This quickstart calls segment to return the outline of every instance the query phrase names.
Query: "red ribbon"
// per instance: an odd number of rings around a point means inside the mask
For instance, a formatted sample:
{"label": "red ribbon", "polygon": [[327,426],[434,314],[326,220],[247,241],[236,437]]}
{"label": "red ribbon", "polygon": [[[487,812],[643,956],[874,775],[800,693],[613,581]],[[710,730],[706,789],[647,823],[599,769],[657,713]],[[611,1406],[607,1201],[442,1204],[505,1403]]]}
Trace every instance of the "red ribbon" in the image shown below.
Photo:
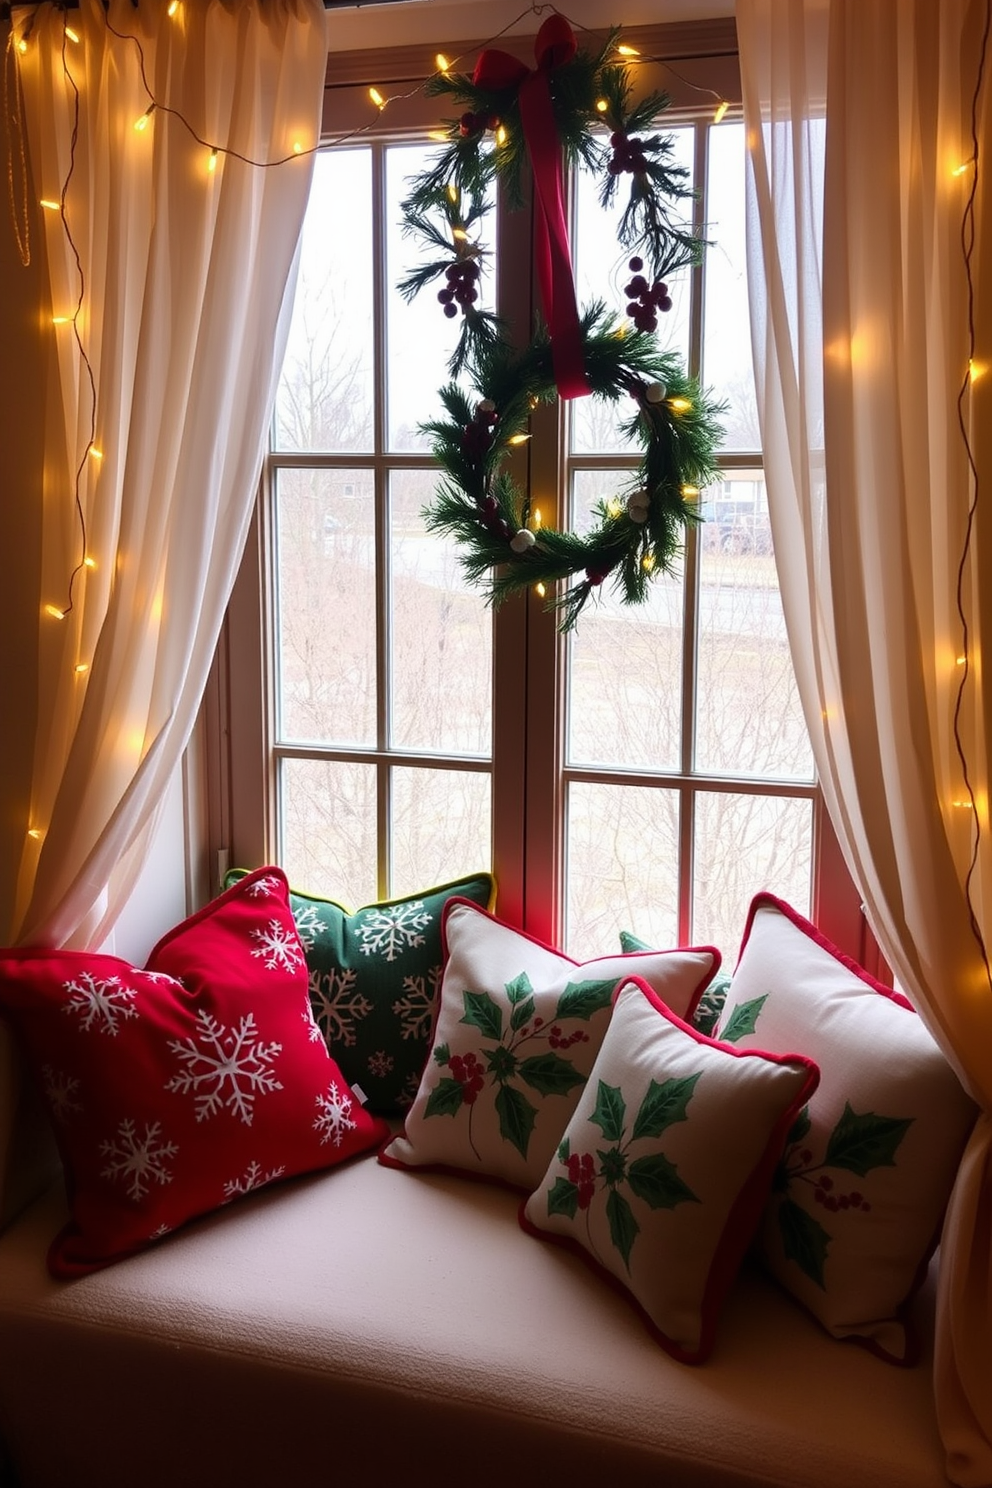
{"label": "red ribbon", "polygon": [[565,18],[555,12],[542,24],[535,41],[536,70],[497,48],[481,52],[472,78],[475,85],[496,92],[516,85],[523,132],[532,167],[536,202],[534,252],[541,300],[550,335],[553,365],[559,396],[565,400],[586,395],[591,391],[585,374],[584,357],[570,255],[562,179],[562,155],[551,97],[550,74],[553,68],[569,62],[576,52],[575,36]]}

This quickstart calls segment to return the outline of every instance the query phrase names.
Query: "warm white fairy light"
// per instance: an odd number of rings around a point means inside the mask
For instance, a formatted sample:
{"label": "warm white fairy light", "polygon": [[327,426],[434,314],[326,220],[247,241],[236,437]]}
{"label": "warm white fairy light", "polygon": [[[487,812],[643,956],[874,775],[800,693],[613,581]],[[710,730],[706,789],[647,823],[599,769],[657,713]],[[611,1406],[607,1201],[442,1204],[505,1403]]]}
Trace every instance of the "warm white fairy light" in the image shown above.
{"label": "warm white fairy light", "polygon": [[78,34],[74,29],[67,25],[64,28],[64,34],[68,40],[74,44],[79,44],[80,38]]}
{"label": "warm white fairy light", "polygon": [[47,211],[61,211],[61,203],[57,200],[44,198],[40,200],[40,206]]}
{"label": "warm white fairy light", "polygon": [[136,119],[133,126],[136,132],[144,132],[147,128],[152,114],[156,106],[153,101],[140,117]]}
{"label": "warm white fairy light", "polygon": [[371,86],[368,91],[372,103],[381,111],[386,106],[386,101],[384,97],[376,87]]}
{"label": "warm white fairy light", "polygon": [[54,604],[46,604],[43,612],[53,619],[64,620],[66,617],[66,612],[61,608]]}
{"label": "warm white fairy light", "polygon": [[720,100],[714,114],[713,122],[718,125],[723,119],[727,113],[729,108],[729,103],[725,100]]}
{"label": "warm white fairy light", "polygon": [[444,54],[439,52],[436,56],[435,60],[438,71],[447,76],[450,69],[450,62]]}

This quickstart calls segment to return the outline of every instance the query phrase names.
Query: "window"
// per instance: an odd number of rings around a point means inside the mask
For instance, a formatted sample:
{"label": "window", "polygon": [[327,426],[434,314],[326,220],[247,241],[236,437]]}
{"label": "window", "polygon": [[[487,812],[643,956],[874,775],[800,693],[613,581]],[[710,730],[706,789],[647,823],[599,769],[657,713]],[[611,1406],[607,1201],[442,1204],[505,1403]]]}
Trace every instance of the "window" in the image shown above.
{"label": "window", "polygon": [[[671,125],[712,243],[702,268],[679,276],[657,334],[728,404],[721,482],[698,496],[701,523],[691,531],[679,573],[655,578],[649,604],[628,610],[607,595],[583,612],[576,632],[563,639],[536,594],[492,612],[463,578],[454,548],[426,530],[421,513],[434,485],[429,445],[418,426],[433,415],[455,333],[429,289],[407,305],[394,288],[415,251],[399,233],[400,202],[431,147],[424,134],[360,136],[319,156],[302,249],[300,282],[263,488],[258,548],[251,548],[228,631],[231,714],[265,721],[253,744],[232,750],[223,837],[283,862],[292,881],[358,902],[405,893],[489,864],[492,853],[502,916],[584,958],[613,948],[620,928],[659,943],[714,942],[732,963],[752,892],[768,887],[816,918],[852,954],[864,954],[861,923],[819,801],[780,605],[751,378],[743,228],[744,142],[740,119],[713,123],[709,92],[697,82],[687,95],[707,107],[673,111]],[[581,527],[595,500],[612,495],[637,457],[623,442],[610,409],[588,399],[537,412],[517,469],[548,519]],[[573,181],[574,251],[579,303],[603,297],[623,315],[626,259],[589,179]],[[533,313],[528,215],[496,211],[486,286],[517,337],[526,338]],[[262,668],[243,663],[244,635],[261,637]],[[263,596],[260,622],[250,595]]]}

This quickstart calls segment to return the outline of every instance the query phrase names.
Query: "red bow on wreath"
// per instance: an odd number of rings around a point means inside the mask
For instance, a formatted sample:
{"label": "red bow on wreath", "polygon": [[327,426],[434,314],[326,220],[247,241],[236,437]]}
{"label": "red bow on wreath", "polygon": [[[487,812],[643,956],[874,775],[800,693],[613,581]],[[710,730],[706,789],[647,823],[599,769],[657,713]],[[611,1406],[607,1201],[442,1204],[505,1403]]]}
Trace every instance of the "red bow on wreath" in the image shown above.
{"label": "red bow on wreath", "polygon": [[550,75],[553,69],[570,61],[576,53],[576,39],[566,19],[557,12],[542,23],[535,41],[536,70],[532,70],[508,53],[491,48],[480,53],[473,76],[475,85],[495,92],[517,85],[521,125],[532,168],[536,203],[534,252],[541,300],[550,335],[555,379],[560,397],[568,400],[591,392],[585,373],[584,360],[570,254],[562,181],[562,154],[551,96]]}

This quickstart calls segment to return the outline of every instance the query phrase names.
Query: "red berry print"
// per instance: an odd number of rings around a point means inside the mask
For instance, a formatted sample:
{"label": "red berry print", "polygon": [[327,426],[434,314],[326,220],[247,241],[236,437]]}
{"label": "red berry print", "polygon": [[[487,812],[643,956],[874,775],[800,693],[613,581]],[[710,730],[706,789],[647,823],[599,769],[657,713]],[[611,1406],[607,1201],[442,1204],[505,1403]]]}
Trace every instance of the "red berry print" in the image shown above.
{"label": "red berry print", "polygon": [[468,1105],[473,1105],[484,1086],[484,1071],[476,1055],[471,1052],[463,1056],[457,1054],[450,1057],[449,1064],[453,1077],[462,1085],[462,1103]]}
{"label": "red berry print", "polygon": [[595,1191],[595,1166],[592,1154],[572,1154],[568,1160],[567,1167],[569,1180],[578,1187],[578,1207],[584,1210],[588,1208]]}

